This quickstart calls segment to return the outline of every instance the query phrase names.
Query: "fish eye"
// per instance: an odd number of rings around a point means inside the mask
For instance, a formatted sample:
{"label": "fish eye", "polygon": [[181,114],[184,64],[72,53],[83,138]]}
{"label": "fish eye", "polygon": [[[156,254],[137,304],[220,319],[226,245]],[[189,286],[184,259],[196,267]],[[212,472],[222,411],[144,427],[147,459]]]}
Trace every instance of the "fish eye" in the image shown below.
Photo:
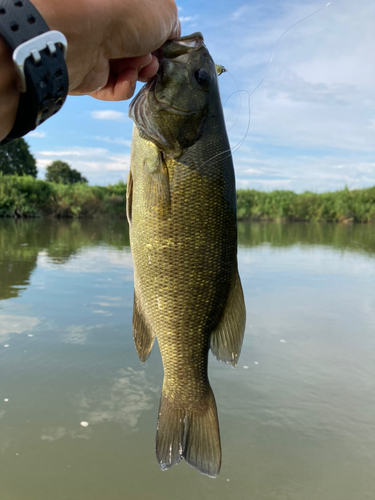
{"label": "fish eye", "polygon": [[207,86],[211,79],[210,75],[206,69],[202,68],[195,70],[194,76],[198,84],[203,87],[206,86]]}

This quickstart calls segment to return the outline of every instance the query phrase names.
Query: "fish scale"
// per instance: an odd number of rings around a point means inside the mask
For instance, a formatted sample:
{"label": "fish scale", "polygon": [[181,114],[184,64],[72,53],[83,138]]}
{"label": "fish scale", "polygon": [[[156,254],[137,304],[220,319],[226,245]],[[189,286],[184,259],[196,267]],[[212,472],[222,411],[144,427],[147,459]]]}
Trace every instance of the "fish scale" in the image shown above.
{"label": "fish scale", "polygon": [[[218,89],[215,67],[199,33],[166,44],[157,83],[146,86],[132,103],[130,113],[135,121],[132,143],[131,166],[127,192],[131,247],[134,262],[135,292],[133,322],[133,335],[140,359],[143,363],[150,353],[155,336],[159,344],[164,370],[164,380],[160,405],[156,443],[157,458],[163,470],[167,470],[183,458],[201,472],[213,477],[219,473],[221,461],[221,449],[216,404],[208,379],[207,366],[210,346],[218,359],[236,365],[241,348],[245,321],[243,295],[237,269],[237,243],[235,181],[231,155],[217,155],[229,149]],[[186,63],[174,62],[173,49],[178,46],[178,58],[186,39],[196,43],[186,48]],[[201,69],[201,79],[209,74],[209,88],[204,92],[191,79]],[[176,83],[182,81],[181,72],[186,79],[186,90],[193,89],[194,104],[191,91],[180,103],[181,90]],[[188,111],[200,103],[195,117]],[[161,99],[174,98],[169,108]]]}

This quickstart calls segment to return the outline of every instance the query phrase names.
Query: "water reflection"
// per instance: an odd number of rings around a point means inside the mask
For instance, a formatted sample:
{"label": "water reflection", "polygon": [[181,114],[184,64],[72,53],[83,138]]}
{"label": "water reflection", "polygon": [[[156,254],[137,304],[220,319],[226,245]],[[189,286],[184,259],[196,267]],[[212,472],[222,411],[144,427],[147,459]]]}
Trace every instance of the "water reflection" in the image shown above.
{"label": "water reflection", "polygon": [[67,428],[63,427],[49,427],[42,430],[41,440],[44,441],[51,442],[56,441],[68,436],[74,439],[90,439],[90,432],[86,431],[84,432],[80,432],[72,430],[68,430]]}
{"label": "water reflection", "polygon": [[319,223],[315,222],[307,223],[257,223],[239,222],[238,227],[239,245],[246,247],[252,247],[264,244],[268,244],[273,247],[286,247],[297,244],[306,246],[317,245],[331,247],[337,250],[363,252],[373,255],[375,254],[375,225],[357,224],[350,225],[340,224]]}
{"label": "water reflection", "polygon": [[135,370],[129,367],[128,368],[119,370],[111,385],[108,389],[104,388],[93,396],[87,396],[83,397],[79,404],[82,415],[91,424],[95,424],[109,422],[128,425],[133,430],[137,430],[137,423],[143,411],[153,409],[154,403],[155,395],[160,393],[161,387],[156,383],[147,375],[145,370]]}
{"label": "water reflection", "polygon": [[375,424],[373,406],[375,362],[374,226],[360,225],[239,223],[239,261],[248,311],[247,328],[239,366],[234,371],[210,358],[210,377],[218,403],[223,447],[223,469],[215,482],[182,465],[166,474],[161,473],[154,457],[155,413],[159,403],[162,369],[157,344],[145,366],[141,367],[133,344],[131,323],[133,299],[132,268],[127,229],[125,221],[61,221],[45,220],[0,221],[0,312],[0,436],[1,498],[16,500],[78,500],[83,495],[93,500],[132,498],[225,500],[229,498],[280,499],[295,500],[372,499],[375,488]]}
{"label": "water reflection", "polygon": [[[37,265],[38,256],[42,263],[47,262],[57,265],[66,263],[76,256],[85,248],[100,245],[108,245],[119,250],[130,245],[126,221],[121,220],[95,221],[82,221],[76,220],[72,221],[41,219],[16,221],[7,219],[0,219],[0,300],[18,297],[20,291],[29,285],[30,277]],[[90,271],[96,270],[93,266]]]}
{"label": "water reflection", "polygon": [[29,278],[36,265],[38,250],[36,243],[37,237],[35,233],[33,224],[18,224],[13,221],[0,221],[0,300],[17,297],[19,293],[20,289],[24,289],[29,283]]}
{"label": "water reflection", "polygon": [[83,345],[86,341],[90,333],[97,329],[102,327],[102,325],[96,325],[93,327],[89,327],[85,325],[71,325],[67,330],[67,331],[63,333],[63,342],[70,344],[79,344]]}
{"label": "water reflection", "polygon": [[0,342],[4,343],[5,341],[9,340],[11,334],[22,334],[28,332],[32,330],[40,323],[40,319],[35,317],[25,316],[10,314],[2,313],[0,319]]}
{"label": "water reflection", "polygon": [[[14,298],[29,285],[30,277],[37,265],[43,267],[66,264],[65,270],[80,272],[103,272],[105,265],[103,267],[104,253],[99,247],[108,246],[119,250],[128,249],[125,253],[114,253],[106,255],[106,259],[112,259],[114,264],[132,268],[132,262],[129,250],[129,239],[127,222],[123,220],[56,220],[44,219],[15,221],[0,219],[0,300]],[[297,223],[287,224],[238,222],[239,246],[249,248],[267,244],[273,247],[286,247],[294,245],[310,246],[319,245],[342,251],[364,252],[369,255],[375,255],[375,226],[361,224],[351,225],[319,223]],[[86,251],[84,260],[76,259],[82,251]]]}

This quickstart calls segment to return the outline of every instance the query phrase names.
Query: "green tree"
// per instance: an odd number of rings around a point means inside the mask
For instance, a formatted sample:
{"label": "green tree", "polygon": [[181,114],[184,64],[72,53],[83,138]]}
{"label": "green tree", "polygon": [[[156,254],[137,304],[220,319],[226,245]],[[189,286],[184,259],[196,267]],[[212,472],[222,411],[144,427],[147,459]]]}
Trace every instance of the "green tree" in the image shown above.
{"label": "green tree", "polygon": [[16,175],[20,176],[25,175],[30,175],[35,178],[37,175],[37,168],[35,159],[29,150],[29,146],[23,138],[20,138],[0,147],[0,172],[6,175]]}
{"label": "green tree", "polygon": [[58,160],[53,162],[47,167],[46,180],[50,182],[60,183],[65,184],[88,183],[88,180],[79,172],[71,167],[68,163]]}

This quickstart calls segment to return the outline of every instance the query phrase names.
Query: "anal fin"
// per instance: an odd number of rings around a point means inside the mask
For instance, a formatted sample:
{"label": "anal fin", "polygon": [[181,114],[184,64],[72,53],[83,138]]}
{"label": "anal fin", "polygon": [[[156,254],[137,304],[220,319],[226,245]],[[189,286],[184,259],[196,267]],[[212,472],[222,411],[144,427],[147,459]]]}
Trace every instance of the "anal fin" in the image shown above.
{"label": "anal fin", "polygon": [[216,358],[220,361],[236,366],[238,361],[242,346],[246,320],[246,312],[241,282],[237,271],[233,280],[225,308],[222,316],[216,328],[211,335],[211,349]]}
{"label": "anal fin", "polygon": [[141,363],[144,363],[148,358],[151,352],[153,345],[155,337],[151,329],[148,325],[142,312],[140,302],[137,297],[136,290],[134,293],[133,320],[133,337],[136,349]]}

